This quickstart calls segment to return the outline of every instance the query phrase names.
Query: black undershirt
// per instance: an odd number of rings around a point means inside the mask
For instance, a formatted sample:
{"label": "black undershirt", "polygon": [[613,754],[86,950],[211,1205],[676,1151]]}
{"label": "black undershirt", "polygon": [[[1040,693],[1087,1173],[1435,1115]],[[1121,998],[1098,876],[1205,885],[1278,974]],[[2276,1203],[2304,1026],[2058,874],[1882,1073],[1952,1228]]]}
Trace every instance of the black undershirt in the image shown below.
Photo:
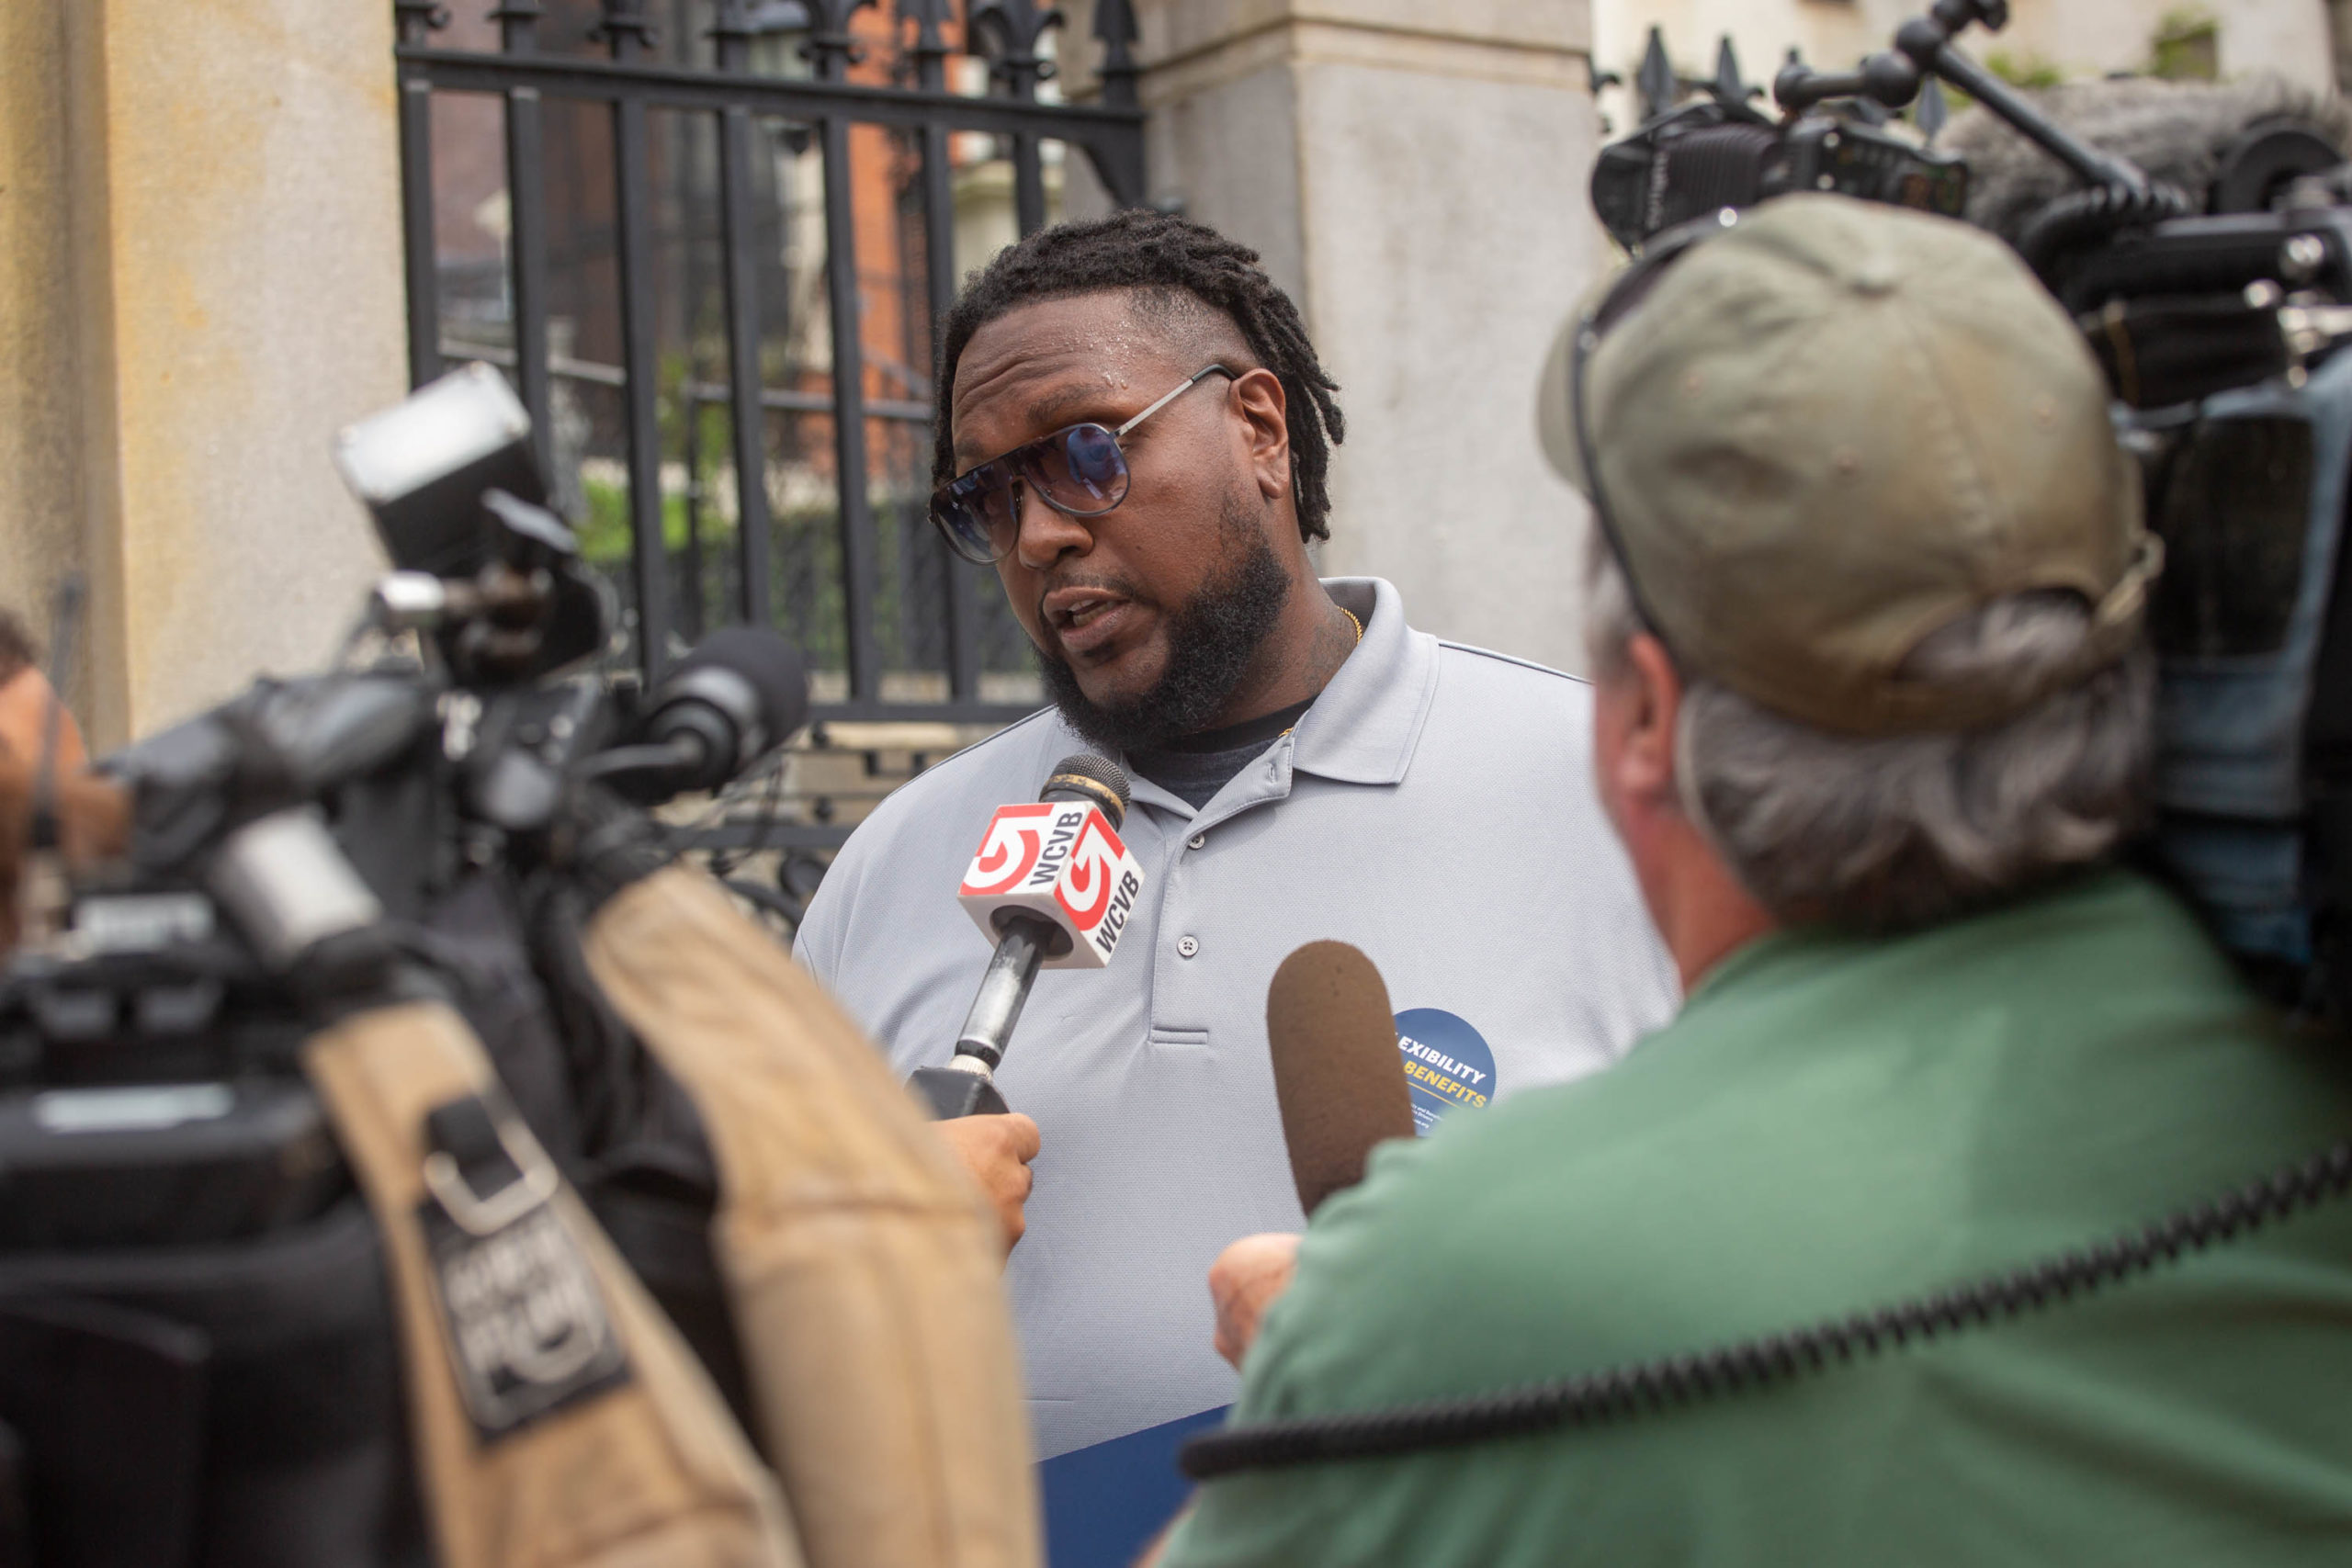
{"label": "black undershirt", "polygon": [[[1263,754],[1273,741],[1296,725],[1317,700],[1312,698],[1238,724],[1182,737],[1153,749],[1126,753],[1127,771],[1169,791],[1197,811],[1245,767]],[[1361,618],[1350,612],[1360,645],[1371,614],[1368,607]]]}
{"label": "black undershirt", "polygon": [[1125,758],[1129,771],[1168,790],[1196,810],[1205,805],[1234,776],[1266,751],[1272,742],[1295,725],[1314,703],[1309,699],[1238,724],[1182,737],[1152,750],[1129,752]]}

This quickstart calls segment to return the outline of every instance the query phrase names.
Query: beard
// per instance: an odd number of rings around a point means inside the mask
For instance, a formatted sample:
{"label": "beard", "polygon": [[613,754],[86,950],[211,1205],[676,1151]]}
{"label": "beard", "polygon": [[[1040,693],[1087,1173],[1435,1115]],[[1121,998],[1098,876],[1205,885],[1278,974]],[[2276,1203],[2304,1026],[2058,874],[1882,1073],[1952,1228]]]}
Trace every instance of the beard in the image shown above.
{"label": "beard", "polygon": [[1216,717],[1241,682],[1279,618],[1292,588],[1288,576],[1258,525],[1229,497],[1220,518],[1220,537],[1228,548],[1228,565],[1167,619],[1167,665],[1160,678],[1143,693],[1123,701],[1098,704],[1086,696],[1069,662],[1045,649],[1036,650],[1045,690],[1067,722],[1087,741],[1114,752],[1148,751],[1170,740],[1197,732]]}

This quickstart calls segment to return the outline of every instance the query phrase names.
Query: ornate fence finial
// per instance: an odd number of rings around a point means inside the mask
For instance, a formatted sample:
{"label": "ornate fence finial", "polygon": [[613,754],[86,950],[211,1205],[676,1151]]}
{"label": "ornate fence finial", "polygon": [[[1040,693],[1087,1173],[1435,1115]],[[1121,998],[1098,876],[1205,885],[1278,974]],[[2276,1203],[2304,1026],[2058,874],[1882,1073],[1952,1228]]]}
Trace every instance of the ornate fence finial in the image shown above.
{"label": "ornate fence finial", "polygon": [[1709,86],[1716,98],[1726,107],[1737,107],[1762,95],[1762,88],[1747,84],[1744,80],[1733,40],[1727,33],[1720,38],[1714,78]]}
{"label": "ornate fence finial", "polygon": [[848,66],[864,61],[865,50],[850,29],[850,21],[856,11],[876,5],[878,0],[807,0],[812,28],[801,50],[818,79],[836,80],[844,74]]}
{"label": "ornate fence finial", "polygon": [[901,23],[912,20],[916,36],[910,53],[913,61],[917,85],[928,91],[944,90],[944,61],[950,51],[942,28],[951,18],[949,0],[898,0],[897,14]]}
{"label": "ornate fence finial", "polygon": [[1672,108],[1678,96],[1677,78],[1664,46],[1661,28],[1654,25],[1649,28],[1646,48],[1634,82],[1642,100],[1642,118],[1645,121]]}
{"label": "ornate fence finial", "polygon": [[536,46],[536,27],[544,15],[544,6],[537,0],[501,0],[500,4],[490,15],[490,19],[500,25],[502,47],[511,52],[528,52]]}
{"label": "ornate fence finial", "polygon": [[1092,32],[1104,47],[1100,73],[1105,104],[1130,108],[1138,103],[1136,85],[1140,69],[1132,50],[1140,34],[1130,0],[1097,0]]}
{"label": "ornate fence finial", "polygon": [[1055,65],[1039,55],[1036,49],[1046,28],[1062,26],[1066,18],[1057,7],[1041,8],[1032,0],[983,0],[971,9],[969,26],[974,40],[989,61],[991,78],[1010,97],[1034,99],[1037,85],[1056,74]]}
{"label": "ornate fence finial", "polygon": [[590,38],[606,44],[615,61],[627,61],[650,54],[659,39],[658,30],[645,13],[646,0],[602,0],[603,15],[599,23],[591,30]]}
{"label": "ornate fence finial", "polygon": [[447,27],[450,19],[449,11],[436,0],[394,0],[396,36],[402,45],[419,46],[428,43],[430,33]]}
{"label": "ornate fence finial", "polygon": [[1949,103],[1939,77],[1929,73],[1925,83],[1915,110],[1915,122],[1928,145],[1932,147],[1950,118]]}
{"label": "ornate fence finial", "polygon": [[720,70],[743,71],[749,64],[751,42],[756,35],[752,17],[749,0],[716,0],[712,23],[706,35],[713,39],[716,62]]}

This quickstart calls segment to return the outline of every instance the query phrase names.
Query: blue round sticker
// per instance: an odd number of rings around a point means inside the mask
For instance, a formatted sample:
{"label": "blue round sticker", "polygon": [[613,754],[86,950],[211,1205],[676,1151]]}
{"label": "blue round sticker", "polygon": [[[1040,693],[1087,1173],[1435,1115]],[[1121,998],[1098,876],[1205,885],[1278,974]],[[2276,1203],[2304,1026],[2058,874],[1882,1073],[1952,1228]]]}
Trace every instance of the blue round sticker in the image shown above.
{"label": "blue round sticker", "polygon": [[1396,1014],[1395,1022],[1419,1134],[1426,1135],[1441,1117],[1456,1106],[1485,1106],[1496,1092],[1493,1054],[1481,1034],[1463,1018],[1440,1009],[1415,1009]]}

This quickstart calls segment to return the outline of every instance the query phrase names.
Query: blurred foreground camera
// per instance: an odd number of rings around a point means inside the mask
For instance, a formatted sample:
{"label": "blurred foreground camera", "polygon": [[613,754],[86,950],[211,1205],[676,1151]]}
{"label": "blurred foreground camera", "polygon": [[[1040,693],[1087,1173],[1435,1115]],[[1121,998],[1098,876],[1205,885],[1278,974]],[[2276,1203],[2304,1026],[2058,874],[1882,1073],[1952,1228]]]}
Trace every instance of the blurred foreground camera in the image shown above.
{"label": "blurred foreground camera", "polygon": [[[332,1103],[314,1073],[321,1039],[368,1024],[378,1065],[485,1062],[479,1093],[446,1077],[424,1132],[434,1256],[468,1411],[492,1424],[579,1403],[627,1378],[618,1348],[634,1310],[612,1299],[553,1195],[567,1181],[747,1420],[745,1378],[707,1235],[719,1192],[715,1161],[694,1110],[597,994],[577,949],[586,912],[672,854],[662,828],[631,806],[722,786],[781,746],[807,716],[800,656],[772,631],[740,627],[716,637],[650,696],[581,668],[608,643],[610,594],[582,566],[571,528],[547,509],[526,417],[497,374],[475,365],[344,433],[335,454],[397,569],[376,585],[345,652],[375,649],[366,662],[252,689],[100,764],[132,800],[128,858],[75,882],[62,926],[30,931],[0,969],[0,1561],[52,1567],[193,1562],[377,1568],[426,1562],[426,1520],[403,1410],[397,1257],[348,1116],[377,1091]],[[17,1556],[4,1526],[28,1520]]]}
{"label": "blurred foreground camera", "polygon": [[[2245,126],[2214,153],[2210,185],[2193,197],[2072,132],[1954,47],[1963,28],[2007,22],[2001,0],[1939,0],[1899,29],[1892,48],[1841,73],[1791,63],[1774,82],[1781,119],[1758,113],[1729,66],[1700,102],[1672,107],[1600,154],[1591,186],[1595,209],[1616,239],[1633,249],[1676,224],[1795,190],[1826,189],[1959,217],[1969,187],[1966,166],[1887,123],[1933,77],[1956,86],[2070,172],[2077,185],[2030,210],[2012,243],[2075,320],[2114,390],[2119,435],[2143,464],[2150,526],[2167,547],[2148,623],[2161,667],[2154,854],[2259,985],[2290,1008],[2339,1027],[2352,1018],[2352,607],[2344,524],[2352,489],[2352,169],[2323,127],[2269,115]],[[1672,73],[1658,49],[1643,75],[1655,101],[1674,96]]]}

